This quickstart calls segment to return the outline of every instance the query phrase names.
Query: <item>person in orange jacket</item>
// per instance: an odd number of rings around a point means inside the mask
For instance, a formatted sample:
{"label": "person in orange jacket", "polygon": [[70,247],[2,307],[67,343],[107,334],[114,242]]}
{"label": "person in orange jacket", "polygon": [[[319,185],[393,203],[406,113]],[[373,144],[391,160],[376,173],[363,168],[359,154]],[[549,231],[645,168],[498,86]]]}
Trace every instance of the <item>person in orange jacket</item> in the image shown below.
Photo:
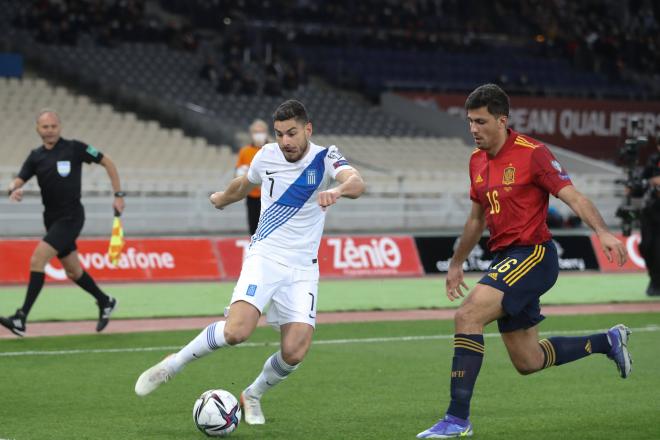
{"label": "person in orange jacket", "polygon": [[[249,130],[251,138],[251,143],[244,146],[239,150],[235,173],[237,177],[246,174],[254,157],[263,145],[265,145],[268,139],[268,126],[266,122],[260,119],[257,119],[250,125]],[[250,235],[253,235],[256,231],[260,216],[261,204],[261,189],[258,187],[249,193],[246,199],[246,203],[248,218],[248,222]]]}

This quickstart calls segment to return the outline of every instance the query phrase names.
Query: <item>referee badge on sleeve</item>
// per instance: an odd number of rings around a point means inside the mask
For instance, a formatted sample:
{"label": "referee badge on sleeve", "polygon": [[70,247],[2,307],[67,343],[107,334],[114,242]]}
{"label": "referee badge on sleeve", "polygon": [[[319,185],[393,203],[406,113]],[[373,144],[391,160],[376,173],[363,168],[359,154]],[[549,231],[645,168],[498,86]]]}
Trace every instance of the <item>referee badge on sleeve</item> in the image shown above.
{"label": "referee badge on sleeve", "polygon": [[69,161],[57,161],[57,170],[59,175],[63,177],[67,177],[70,173],[71,169],[71,162]]}

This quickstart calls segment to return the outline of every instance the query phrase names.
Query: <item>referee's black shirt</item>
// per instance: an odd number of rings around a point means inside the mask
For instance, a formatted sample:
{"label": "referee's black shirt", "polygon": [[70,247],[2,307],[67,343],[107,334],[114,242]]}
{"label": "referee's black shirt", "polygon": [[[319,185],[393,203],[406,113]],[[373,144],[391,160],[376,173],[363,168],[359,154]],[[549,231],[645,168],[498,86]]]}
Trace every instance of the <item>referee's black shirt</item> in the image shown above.
{"label": "referee's black shirt", "polygon": [[103,154],[92,146],[76,140],[68,140],[60,138],[53,148],[48,150],[43,145],[31,151],[17,176],[27,182],[32,176],[36,175],[41,191],[42,201],[47,215],[52,216],[64,215],[74,209],[81,207],[81,187],[82,163],[98,163],[103,159]]}

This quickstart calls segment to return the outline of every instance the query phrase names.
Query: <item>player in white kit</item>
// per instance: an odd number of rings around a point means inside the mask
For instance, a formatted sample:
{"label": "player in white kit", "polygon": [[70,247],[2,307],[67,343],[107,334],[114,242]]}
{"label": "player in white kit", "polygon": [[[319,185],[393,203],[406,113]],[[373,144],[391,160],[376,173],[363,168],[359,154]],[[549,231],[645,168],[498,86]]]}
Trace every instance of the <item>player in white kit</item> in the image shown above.
{"label": "player in white kit", "polygon": [[[273,116],[277,143],[264,145],[254,158],[246,175],[233,179],[224,192],[216,192],[209,199],[218,210],[245,198],[256,185],[261,185],[261,216],[242,267],[240,277],[235,287],[226,320],[211,324],[186,346],[144,372],[137,380],[134,391],[142,397],[172,378],[188,363],[224,346],[234,346],[247,340],[254,330],[266,305],[270,304],[267,314],[267,321],[281,330],[281,349],[267,359],[260,376],[240,394],[245,420],[248,424],[262,424],[266,422],[259,402],[263,394],[294,371],[304,358],[311,344],[315,323],[319,273],[317,255],[325,219],[325,210],[341,197],[356,199],[364,192],[365,185],[357,170],[351,166],[335,146],[325,148],[311,143],[312,126],[303,103],[290,99],[279,106]],[[328,189],[334,179],[340,184]]]}

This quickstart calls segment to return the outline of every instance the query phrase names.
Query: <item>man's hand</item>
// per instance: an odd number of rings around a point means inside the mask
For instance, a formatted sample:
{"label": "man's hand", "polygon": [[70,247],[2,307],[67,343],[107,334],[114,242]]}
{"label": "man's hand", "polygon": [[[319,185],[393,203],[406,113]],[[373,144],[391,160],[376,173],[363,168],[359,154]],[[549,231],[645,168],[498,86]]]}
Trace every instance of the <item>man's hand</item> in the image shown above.
{"label": "man's hand", "polygon": [[114,211],[119,213],[121,215],[123,212],[125,208],[125,202],[123,197],[115,197],[113,203],[113,207]]}
{"label": "man's hand", "polygon": [[625,247],[622,242],[618,240],[615,236],[608,232],[601,232],[598,236],[602,249],[609,262],[617,261],[615,262],[621,267],[627,260],[627,252]]}
{"label": "man's hand", "polygon": [[336,202],[342,195],[334,188],[329,190],[318,193],[318,202],[322,209],[325,211],[327,207],[328,207],[336,203]]}
{"label": "man's hand", "polygon": [[15,189],[10,193],[9,198],[10,200],[15,202],[19,202],[22,200],[23,196],[23,188],[19,188]]}
{"label": "man's hand", "polygon": [[[464,275],[462,265],[450,265],[446,279],[446,290],[447,296],[451,302],[464,296],[468,289],[467,285],[464,281]],[[465,289],[465,293],[464,293],[462,289]]]}
{"label": "man's hand", "polygon": [[217,209],[221,210],[225,207],[223,206],[221,201],[224,192],[220,191],[222,192],[217,192],[213,193],[210,197],[210,201],[213,206]]}

